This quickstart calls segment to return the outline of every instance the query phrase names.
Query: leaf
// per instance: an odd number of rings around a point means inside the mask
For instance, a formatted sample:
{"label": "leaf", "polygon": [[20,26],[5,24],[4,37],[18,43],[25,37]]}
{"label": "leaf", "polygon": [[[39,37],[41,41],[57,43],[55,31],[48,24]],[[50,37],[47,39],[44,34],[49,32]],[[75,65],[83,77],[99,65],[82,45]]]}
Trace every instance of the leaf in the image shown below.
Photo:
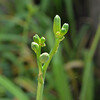
{"label": "leaf", "polygon": [[25,71],[23,63],[20,61],[18,60],[20,59],[11,52],[5,52],[1,55],[3,55],[3,57],[9,60],[15,65],[17,66],[15,67],[18,67],[20,71],[19,70],[19,74],[25,73],[23,72]]}
{"label": "leaf", "polygon": [[[0,44],[0,51],[4,52],[7,51],[18,51],[20,48],[20,46],[13,44]],[[5,50],[5,48],[6,48],[6,49]]]}
{"label": "leaf", "polygon": [[5,88],[12,94],[17,98],[19,99],[17,100],[23,100],[21,99],[26,100],[30,100],[28,96],[17,86],[4,76],[0,75],[0,84]]}
{"label": "leaf", "polygon": [[41,0],[41,1],[40,5],[41,11],[46,12],[48,8],[48,6],[50,2],[50,0]]}
{"label": "leaf", "polygon": [[15,41],[22,42],[23,40],[22,36],[17,34],[6,33],[5,35],[5,33],[1,33],[0,36],[0,42],[3,41]]}
{"label": "leaf", "polygon": [[86,34],[88,31],[90,27],[90,25],[88,24],[84,24],[86,25],[83,25],[79,31],[79,35],[77,35],[77,37],[75,39],[75,45],[77,48],[80,43],[82,39]]}
{"label": "leaf", "polygon": [[86,62],[85,67],[83,75],[83,80],[82,87],[80,95],[80,100],[93,100],[93,99],[94,95],[93,97],[94,92],[93,94],[94,90],[93,88],[94,84],[93,81],[94,83],[93,76],[93,67],[92,62],[93,58],[97,45],[100,38],[100,23],[97,30],[97,31],[92,44],[87,56],[86,55],[86,60],[85,58]]}
{"label": "leaf", "polygon": [[7,98],[0,98],[0,100],[13,100],[15,99]]}
{"label": "leaf", "polygon": [[[76,23],[74,13],[73,7],[73,3],[72,0],[64,0],[65,5],[66,9],[66,14],[68,15],[68,19],[70,27],[72,39],[72,41],[74,41],[74,38],[76,34]],[[73,43],[74,43],[75,42],[73,42]]]}
{"label": "leaf", "polygon": [[[60,47],[58,50],[59,50],[55,55],[53,58],[52,63],[53,67],[52,68],[53,73],[55,78],[54,81],[56,85],[55,86],[59,96],[59,100],[72,100],[72,94],[71,93],[69,84],[68,79],[64,71],[64,68],[63,65],[64,67],[63,62],[61,52],[62,51]],[[53,35],[51,34],[47,34],[47,39],[49,47],[49,48],[53,47],[54,42],[53,39]],[[67,78],[67,82],[66,80]]]}
{"label": "leaf", "polygon": [[33,94],[37,93],[36,92],[36,85],[33,81],[28,78],[24,77],[17,77],[15,80],[16,83],[21,86],[26,90],[32,93]]}

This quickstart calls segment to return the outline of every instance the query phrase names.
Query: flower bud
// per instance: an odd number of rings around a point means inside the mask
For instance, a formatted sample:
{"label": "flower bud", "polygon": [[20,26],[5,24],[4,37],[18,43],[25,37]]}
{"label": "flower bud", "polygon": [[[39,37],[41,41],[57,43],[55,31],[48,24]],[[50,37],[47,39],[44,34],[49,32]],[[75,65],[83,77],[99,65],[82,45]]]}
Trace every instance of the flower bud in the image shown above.
{"label": "flower bud", "polygon": [[46,46],[45,42],[45,38],[43,37],[41,37],[41,42],[40,43],[41,47],[42,47]]}
{"label": "flower bud", "polygon": [[35,42],[39,44],[39,39],[40,39],[38,35],[36,33],[35,36],[33,36],[34,43]]}
{"label": "flower bud", "polygon": [[62,28],[60,33],[62,37],[63,36],[67,33],[66,32],[65,28]]}
{"label": "flower bud", "polygon": [[62,35],[65,35],[68,31],[69,26],[66,22],[62,27],[62,30],[64,28],[65,29],[65,33]]}
{"label": "flower bud", "polygon": [[45,38],[43,37],[41,37],[41,43],[44,43],[45,42]]}
{"label": "flower bud", "polygon": [[61,27],[61,20],[59,16],[57,14],[54,19],[53,28],[54,33],[56,36],[56,32],[60,31]]}
{"label": "flower bud", "polygon": [[31,44],[32,51],[33,49],[36,54],[37,50],[38,52],[39,46],[37,43],[33,42]]}
{"label": "flower bud", "polygon": [[45,52],[46,53],[42,53],[39,58],[40,62],[43,63],[47,62],[49,58],[49,54]]}

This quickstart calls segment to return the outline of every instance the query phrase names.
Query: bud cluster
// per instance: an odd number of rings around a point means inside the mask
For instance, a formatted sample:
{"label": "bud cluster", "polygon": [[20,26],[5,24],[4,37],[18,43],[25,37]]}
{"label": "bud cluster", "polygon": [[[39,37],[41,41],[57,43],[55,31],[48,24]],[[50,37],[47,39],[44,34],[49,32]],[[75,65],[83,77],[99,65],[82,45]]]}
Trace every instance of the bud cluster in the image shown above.
{"label": "bud cluster", "polygon": [[[33,37],[33,41],[35,41],[31,43],[31,47],[38,56],[39,60],[41,63],[42,64],[46,63],[47,62],[49,58],[49,54],[47,53],[46,52],[41,54],[40,50],[41,51],[40,49],[42,49],[40,48],[45,46],[45,38],[43,37],[40,38],[37,34],[34,36]],[[61,28],[61,20],[59,16],[57,14],[54,19],[53,27],[53,31],[55,35],[55,37],[59,39],[61,42],[64,38],[64,36],[68,31],[69,25],[66,23],[65,22]]]}
{"label": "bud cluster", "polygon": [[56,40],[54,44],[54,46],[50,52],[49,54],[46,52],[45,52],[41,54],[41,47],[44,47],[45,45],[45,38],[43,37],[40,38],[37,34],[34,36],[33,37],[33,41],[35,41],[31,43],[31,48],[33,49],[37,56],[37,62],[39,69],[38,81],[39,85],[38,83],[37,95],[36,100],[42,100],[43,87],[45,78],[46,71],[51,60],[54,55],[58,49],[59,45],[60,42],[64,39],[64,35],[68,32],[69,25],[66,23],[65,22],[61,28],[61,20],[59,16],[57,14],[54,19],[53,27],[53,31],[55,36],[55,40]]}
{"label": "bud cluster", "polygon": [[[33,37],[33,41],[35,41],[31,43],[31,47],[36,54],[39,52],[39,47],[44,47],[45,45],[45,38],[43,37],[40,38],[37,34],[34,36]],[[47,62],[47,61],[49,58],[49,54],[45,52],[46,53],[42,53],[39,57],[40,62],[43,63]]]}
{"label": "bud cluster", "polygon": [[34,51],[36,54],[38,51],[39,47],[44,47],[45,45],[45,38],[43,37],[40,38],[36,33],[34,37],[33,35],[33,41],[35,41],[31,43],[31,47]]}
{"label": "bud cluster", "polygon": [[55,37],[60,38],[62,38],[68,31],[69,25],[66,23],[63,24],[62,29],[61,26],[61,20],[59,16],[57,14],[54,19],[53,27],[53,31],[55,35]]}

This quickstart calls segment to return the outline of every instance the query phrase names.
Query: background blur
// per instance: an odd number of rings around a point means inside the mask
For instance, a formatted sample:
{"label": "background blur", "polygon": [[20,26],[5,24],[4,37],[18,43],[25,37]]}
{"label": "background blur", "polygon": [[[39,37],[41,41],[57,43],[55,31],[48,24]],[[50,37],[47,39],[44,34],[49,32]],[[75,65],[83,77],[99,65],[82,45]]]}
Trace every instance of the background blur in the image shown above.
{"label": "background blur", "polygon": [[53,20],[54,16],[58,14],[62,18],[62,23],[69,23],[69,32],[65,36],[65,38],[60,44],[59,50],[53,58],[49,66],[47,71],[45,83],[43,100],[100,100],[100,41],[99,43],[100,36],[100,28],[99,24],[100,6],[100,0],[0,0],[0,100],[35,100],[36,94],[37,82],[38,70],[36,60],[36,55],[32,50],[30,45],[32,41],[33,35],[37,34],[46,38],[46,47],[42,48],[42,52],[49,52],[52,47],[54,43],[54,38],[52,26],[53,24]]}

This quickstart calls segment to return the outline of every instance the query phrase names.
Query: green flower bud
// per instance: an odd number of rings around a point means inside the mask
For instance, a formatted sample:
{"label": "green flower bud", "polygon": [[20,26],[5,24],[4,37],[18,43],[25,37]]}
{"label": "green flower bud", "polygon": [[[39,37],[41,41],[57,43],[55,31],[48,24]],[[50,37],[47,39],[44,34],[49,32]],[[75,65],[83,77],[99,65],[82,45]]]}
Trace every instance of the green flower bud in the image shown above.
{"label": "green flower bud", "polygon": [[38,52],[39,46],[37,43],[33,42],[31,44],[32,51],[33,49],[36,54],[37,50]]}
{"label": "green flower bud", "polygon": [[35,36],[33,36],[34,43],[35,42],[39,44],[40,37],[39,39],[39,37],[36,33]]}
{"label": "green flower bud", "polygon": [[39,58],[40,62],[43,63],[47,62],[49,58],[49,54],[45,52],[46,53],[42,53]]}
{"label": "green flower bud", "polygon": [[43,37],[41,37],[41,43],[44,43],[45,42],[45,38]]}
{"label": "green flower bud", "polygon": [[68,31],[69,26],[66,22],[62,27],[62,30],[64,28],[65,29],[65,33],[62,35],[65,35]]}
{"label": "green flower bud", "polygon": [[56,32],[60,31],[61,27],[61,20],[59,16],[57,14],[54,19],[53,28],[54,33],[56,36]]}
{"label": "green flower bud", "polygon": [[45,38],[43,37],[41,37],[40,46],[42,47],[46,46],[45,42]]}
{"label": "green flower bud", "polygon": [[62,36],[63,36],[67,33],[66,32],[65,28],[62,28],[60,34]]}

